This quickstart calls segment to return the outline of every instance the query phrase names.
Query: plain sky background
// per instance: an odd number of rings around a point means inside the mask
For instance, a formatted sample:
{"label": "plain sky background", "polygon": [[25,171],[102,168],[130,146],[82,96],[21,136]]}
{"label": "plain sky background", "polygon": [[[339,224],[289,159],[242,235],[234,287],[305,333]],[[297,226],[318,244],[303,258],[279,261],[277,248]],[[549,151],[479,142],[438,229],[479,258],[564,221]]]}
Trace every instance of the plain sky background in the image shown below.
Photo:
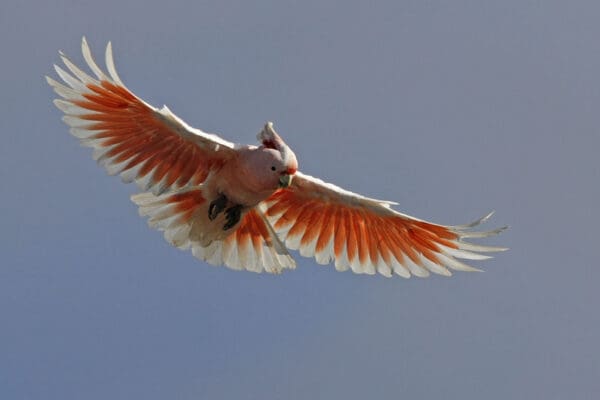
{"label": "plain sky background", "polygon": [[[175,1],[5,1],[0,2],[0,134],[0,222],[0,399],[13,399],[416,399],[593,399],[600,393],[600,274],[598,265],[600,184],[600,5],[594,1],[391,1],[387,2]],[[80,36],[86,35],[99,60],[108,39],[113,41],[117,69],[127,85],[150,104],[167,105],[190,124],[237,142],[252,143],[265,120],[271,120],[295,151],[303,171],[366,195],[398,201],[403,212],[443,224],[463,224],[495,208],[497,215],[484,227],[512,226],[507,233],[483,242],[512,248],[491,260],[475,264],[487,272],[407,280],[340,273],[297,255],[298,270],[277,277],[215,268],[171,247],[139,217],[129,197],[137,189],[105,174],[67,131],[45,80],[62,49],[81,65]]]}

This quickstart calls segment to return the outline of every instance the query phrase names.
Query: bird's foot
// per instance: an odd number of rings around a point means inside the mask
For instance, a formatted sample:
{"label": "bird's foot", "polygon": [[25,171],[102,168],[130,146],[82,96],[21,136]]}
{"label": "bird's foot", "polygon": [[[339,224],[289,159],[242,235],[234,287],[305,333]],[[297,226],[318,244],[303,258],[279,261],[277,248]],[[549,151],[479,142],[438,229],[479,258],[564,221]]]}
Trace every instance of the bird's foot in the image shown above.
{"label": "bird's foot", "polygon": [[208,211],[208,216],[211,221],[215,219],[225,208],[227,204],[228,200],[226,196],[222,193],[221,195],[210,203]]}
{"label": "bird's foot", "polygon": [[227,221],[223,227],[223,230],[227,230],[231,228],[237,224],[240,220],[243,207],[243,206],[238,204],[229,208],[225,211],[226,219]]}

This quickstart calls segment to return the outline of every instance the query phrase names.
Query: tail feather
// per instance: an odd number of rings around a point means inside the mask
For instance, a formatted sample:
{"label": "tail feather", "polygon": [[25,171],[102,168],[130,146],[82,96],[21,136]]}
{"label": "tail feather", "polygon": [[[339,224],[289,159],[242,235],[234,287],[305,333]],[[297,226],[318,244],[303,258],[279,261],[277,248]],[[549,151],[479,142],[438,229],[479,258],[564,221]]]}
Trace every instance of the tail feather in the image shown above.
{"label": "tail feather", "polygon": [[279,273],[286,269],[295,269],[295,262],[278,238],[259,208],[246,211],[239,224],[227,232],[223,230],[224,218],[223,214],[212,221],[208,219],[208,205],[201,187],[193,187],[184,190],[158,195],[148,192],[137,194],[131,197],[132,201],[139,206],[140,215],[148,218],[148,224],[152,227],[164,232],[165,240],[174,246],[184,250],[191,249],[194,256],[213,265],[225,265],[232,269],[259,272]]}

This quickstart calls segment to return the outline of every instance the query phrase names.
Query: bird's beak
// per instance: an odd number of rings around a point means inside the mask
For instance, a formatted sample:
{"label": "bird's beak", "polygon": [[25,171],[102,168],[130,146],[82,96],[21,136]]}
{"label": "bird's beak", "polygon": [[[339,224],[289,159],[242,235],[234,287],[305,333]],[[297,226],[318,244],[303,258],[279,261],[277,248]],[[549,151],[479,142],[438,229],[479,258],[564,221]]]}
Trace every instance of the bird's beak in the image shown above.
{"label": "bird's beak", "polygon": [[292,181],[292,175],[288,174],[284,174],[280,176],[279,181],[279,187],[282,188],[286,188],[290,186]]}

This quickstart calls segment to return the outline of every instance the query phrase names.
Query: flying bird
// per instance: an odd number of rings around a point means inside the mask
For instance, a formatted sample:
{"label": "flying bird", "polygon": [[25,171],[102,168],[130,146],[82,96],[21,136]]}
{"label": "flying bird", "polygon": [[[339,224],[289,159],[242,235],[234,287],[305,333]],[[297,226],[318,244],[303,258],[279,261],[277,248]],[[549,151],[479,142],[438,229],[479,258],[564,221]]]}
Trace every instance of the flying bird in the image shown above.
{"label": "flying bird", "polygon": [[68,71],[56,65],[55,69],[64,84],[46,76],[47,81],[61,98],[53,102],[64,113],[63,120],[83,145],[93,148],[93,158],[112,175],[119,174],[124,182],[136,182],[143,192],[130,197],[151,226],[164,232],[165,239],[179,249],[190,249],[194,256],[213,265],[225,265],[231,269],[275,273],[297,266],[287,249],[298,250],[303,257],[314,257],[318,264],[332,263],[339,272],[350,269],[356,273],[427,277],[431,272],[448,276],[452,271],[479,271],[461,260],[483,260],[491,257],[480,253],[501,251],[505,248],[473,244],[463,239],[488,237],[499,233],[507,227],[486,231],[476,231],[472,229],[489,218],[492,213],[468,225],[445,226],[418,219],[394,210],[395,203],[362,196],[298,171],[297,157],[275,130],[271,122],[267,122],[257,136],[259,145],[238,145],[190,126],[165,107],[158,109],[138,97],[123,84],[115,69],[110,41],[105,51],[106,71],[96,64],[84,37],[81,52],[93,76],[80,69],[60,51],[60,56]]}

